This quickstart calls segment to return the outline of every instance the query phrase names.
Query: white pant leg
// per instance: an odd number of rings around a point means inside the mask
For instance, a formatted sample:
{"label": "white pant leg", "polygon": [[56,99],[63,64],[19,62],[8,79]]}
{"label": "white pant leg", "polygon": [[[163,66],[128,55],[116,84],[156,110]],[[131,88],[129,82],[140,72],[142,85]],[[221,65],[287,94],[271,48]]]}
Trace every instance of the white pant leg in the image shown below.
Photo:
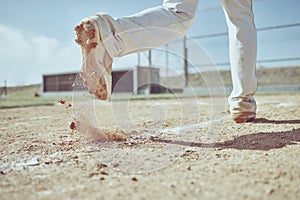
{"label": "white pant leg", "polygon": [[232,114],[237,113],[244,113],[248,112],[256,114],[256,103],[253,97],[257,89],[256,66],[257,42],[257,37],[252,8],[252,0],[222,0],[223,8],[224,10],[229,31],[230,49],[230,58],[233,86],[233,90],[229,98],[230,109]]}
{"label": "white pant leg", "polygon": [[112,58],[119,57],[130,53],[134,53],[157,47],[181,37],[186,33],[191,26],[197,9],[199,0],[164,0],[162,6],[160,6],[148,9],[134,15],[115,19],[108,15],[103,13],[99,13],[91,17],[96,20],[99,26],[101,39],[107,51]]}

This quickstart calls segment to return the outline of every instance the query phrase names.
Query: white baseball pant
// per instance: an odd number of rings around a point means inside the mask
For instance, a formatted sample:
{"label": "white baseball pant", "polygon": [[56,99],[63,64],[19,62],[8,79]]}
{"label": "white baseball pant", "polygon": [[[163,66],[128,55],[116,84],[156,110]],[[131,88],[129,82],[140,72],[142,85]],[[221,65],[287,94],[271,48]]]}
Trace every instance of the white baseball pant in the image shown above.
{"label": "white baseball pant", "polygon": [[[196,14],[199,0],[164,0],[162,5],[157,7],[151,8],[131,16],[119,18],[114,18],[104,13],[99,13],[91,17],[96,20],[99,26],[101,39],[107,51],[112,58],[123,56],[127,54],[134,53],[157,47],[182,37],[188,30],[191,26],[194,18]],[[232,114],[247,113],[251,113],[255,115],[256,109],[256,103],[253,97],[257,89],[256,68],[256,62],[257,44],[256,31],[252,9],[252,0],[222,0],[222,4],[225,14],[229,32],[230,60],[233,85],[233,90],[229,98],[230,110]]]}

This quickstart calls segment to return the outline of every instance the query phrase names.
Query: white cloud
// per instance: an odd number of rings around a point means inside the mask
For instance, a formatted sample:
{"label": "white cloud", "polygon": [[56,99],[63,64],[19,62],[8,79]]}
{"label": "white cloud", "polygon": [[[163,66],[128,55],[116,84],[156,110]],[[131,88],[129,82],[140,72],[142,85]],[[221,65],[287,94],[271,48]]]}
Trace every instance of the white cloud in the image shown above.
{"label": "white cloud", "polygon": [[53,73],[58,73],[72,71],[77,71],[80,69],[81,61],[81,55],[80,48],[74,43],[71,37],[69,44],[65,45],[65,42],[61,42],[53,38],[50,38],[44,35],[38,35],[26,33],[6,26],[0,25],[0,87],[5,78],[7,80],[9,85],[25,85],[37,83],[41,83],[42,79],[42,74]]}

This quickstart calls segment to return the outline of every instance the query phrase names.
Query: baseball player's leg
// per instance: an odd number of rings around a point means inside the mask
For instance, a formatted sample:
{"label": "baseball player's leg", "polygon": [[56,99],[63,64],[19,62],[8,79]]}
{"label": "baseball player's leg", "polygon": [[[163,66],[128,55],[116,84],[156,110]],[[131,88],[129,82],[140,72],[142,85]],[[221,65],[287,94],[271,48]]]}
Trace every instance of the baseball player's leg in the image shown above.
{"label": "baseball player's leg", "polygon": [[164,44],[182,37],[188,30],[192,24],[198,5],[199,0],[164,0],[163,5],[145,10],[131,16],[119,18],[115,19],[108,15],[103,13],[95,14],[97,15],[91,17],[98,23],[100,30],[100,34],[105,47],[112,58],[117,57],[158,47]]}
{"label": "baseball player's leg", "polygon": [[94,94],[100,99],[107,99],[111,88],[111,64],[114,58],[128,54],[142,51],[154,48],[179,38],[184,35],[192,24],[197,8],[198,0],[165,0],[161,6],[145,10],[132,16],[119,18],[116,19],[104,13],[99,13],[83,20],[75,29],[77,33],[77,38],[76,42],[82,47],[83,59],[83,64],[81,76],[88,87],[90,93]]}
{"label": "baseball player's leg", "polygon": [[233,86],[233,90],[229,98],[230,111],[233,118],[236,122],[245,122],[254,119],[256,114],[256,103],[253,97],[257,89],[256,66],[257,42],[257,38],[252,9],[252,0],[222,0],[224,10],[229,30],[230,50],[230,58],[232,78]]}

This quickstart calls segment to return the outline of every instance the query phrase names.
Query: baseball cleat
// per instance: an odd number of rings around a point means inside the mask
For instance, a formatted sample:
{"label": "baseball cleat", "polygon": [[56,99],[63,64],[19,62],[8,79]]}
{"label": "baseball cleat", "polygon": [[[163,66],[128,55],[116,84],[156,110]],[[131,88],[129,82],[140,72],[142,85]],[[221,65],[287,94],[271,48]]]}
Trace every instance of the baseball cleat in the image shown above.
{"label": "baseball cleat", "polygon": [[112,60],[106,50],[102,42],[100,37],[100,33],[97,22],[92,19],[83,19],[80,24],[74,28],[76,33],[77,37],[74,41],[81,47],[82,53],[82,67],[80,75],[83,80],[84,85],[87,87],[90,94],[94,94],[97,99],[103,100],[107,100],[111,93],[112,77],[111,79],[112,65]]}

